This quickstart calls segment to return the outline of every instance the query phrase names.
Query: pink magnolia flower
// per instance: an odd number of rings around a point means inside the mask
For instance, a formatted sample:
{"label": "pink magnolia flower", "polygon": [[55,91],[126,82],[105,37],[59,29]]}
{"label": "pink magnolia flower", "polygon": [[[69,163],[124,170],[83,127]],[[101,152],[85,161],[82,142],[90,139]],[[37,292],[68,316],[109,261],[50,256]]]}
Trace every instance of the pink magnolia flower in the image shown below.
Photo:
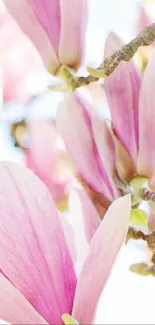
{"label": "pink magnolia flower", "polygon": [[0,274],[0,318],[13,324],[62,324],[62,316],[65,312],[71,315],[81,324],[92,324],[93,322],[98,300],[107,280],[113,264],[125,237],[129,220],[130,210],[130,196],[123,197],[115,201],[109,209],[104,219],[96,231],[90,243],[88,255],[85,261],[78,279],[77,278],[74,270],[74,266],[70,256],[69,247],[66,241],[58,213],[49,193],[43,183],[33,174],[22,166],[14,163],[9,163],[1,162],[0,205],[1,212],[0,219],[0,268],[2,272]]}
{"label": "pink magnolia flower", "polygon": [[[114,181],[114,171],[116,171],[122,184],[129,184],[132,179],[137,175],[146,177],[150,181],[155,174],[155,130],[154,126],[155,122],[155,111],[153,108],[155,104],[155,98],[154,94],[155,84],[155,52],[153,52],[143,77],[143,79],[137,70],[133,60],[127,63],[123,62],[116,69],[104,82],[105,94],[107,98],[111,115],[111,127],[108,127],[106,121],[101,120],[93,110],[93,109],[76,94],[68,94],[58,112],[57,121],[58,128],[65,143],[68,152],[79,173],[87,184],[94,190],[100,193],[110,200],[121,194],[117,190],[117,185]],[[122,42],[116,34],[111,33],[108,38],[105,47],[105,57],[109,57],[113,52],[122,46]],[[98,203],[102,200],[97,197]]]}
{"label": "pink magnolia flower", "polygon": [[[112,172],[114,168],[115,159],[114,146],[111,135],[106,123],[101,124],[97,116],[86,100],[76,93],[70,93],[65,96],[64,102],[60,106],[57,115],[57,127],[64,141],[68,153],[80,177],[80,181],[84,182],[84,186],[87,190],[101,217],[103,217],[111,201],[118,196],[118,192],[114,183],[112,175]],[[96,134],[98,131],[103,144],[99,147],[98,144]]]}
{"label": "pink magnolia flower", "polygon": [[85,34],[87,22],[87,0],[46,0],[42,1],[34,0],[23,0],[19,1],[5,0],[5,4],[9,11],[13,16],[26,34],[30,38],[37,48],[46,66],[53,75],[55,76],[61,64],[65,65],[76,70],[81,63],[83,56]]}
{"label": "pink magnolia flower", "polygon": [[[155,84],[155,76],[153,72],[155,67],[155,52],[153,52],[150,58],[143,77],[141,77],[132,61],[125,63],[122,62],[110,77],[104,80],[105,93],[107,97],[112,118],[112,123],[116,136],[130,156],[135,166],[135,173],[139,175],[144,176],[150,179],[155,175],[155,145],[154,141],[155,135],[155,130],[154,126],[155,120],[155,112],[153,108],[155,104],[154,90]],[[106,43],[105,50],[105,57],[108,57],[114,51],[121,47],[122,43],[119,37],[115,34],[111,33]],[[131,164],[128,164],[128,168],[131,169]]]}
{"label": "pink magnolia flower", "polygon": [[[0,36],[1,34],[0,43],[0,62],[2,68],[3,78],[3,93],[4,101],[15,100],[23,100],[28,99],[35,94],[45,87],[44,82],[40,81],[38,83],[39,74],[39,70],[42,66],[41,60],[35,48],[27,37],[26,37],[17,24],[8,13],[5,8],[1,0],[0,1],[1,10],[0,13]],[[33,83],[38,84],[34,86],[33,87]]]}

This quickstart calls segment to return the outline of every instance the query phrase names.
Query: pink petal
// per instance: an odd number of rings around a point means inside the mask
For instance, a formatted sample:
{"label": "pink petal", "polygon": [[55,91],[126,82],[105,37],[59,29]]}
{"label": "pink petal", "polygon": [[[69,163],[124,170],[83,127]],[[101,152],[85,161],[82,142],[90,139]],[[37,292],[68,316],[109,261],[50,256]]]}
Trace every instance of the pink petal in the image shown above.
{"label": "pink petal", "polygon": [[96,309],[99,298],[110,274],[113,265],[116,259],[118,253],[124,241],[126,234],[128,226],[130,214],[131,204],[130,194],[126,196],[118,199],[112,203],[99,227],[94,236],[90,244],[89,254],[87,259],[84,265],[79,278],[76,290],[72,314],[75,319],[81,324],[93,324]]}
{"label": "pink petal", "polygon": [[3,47],[3,65],[3,84],[4,100],[24,100],[29,98],[34,95],[35,91],[39,91],[45,87],[45,80],[39,80],[35,86],[35,87],[31,85],[33,80],[36,84],[36,80],[40,75],[40,70],[42,67],[42,62],[40,57],[36,49],[31,42],[21,30],[16,22],[8,13],[1,0],[0,20],[1,50]]}
{"label": "pink petal", "polygon": [[58,54],[58,50],[60,34],[60,0],[46,0],[42,1],[34,0],[26,0],[30,6],[33,10],[40,24],[43,28],[47,34],[56,53]]}
{"label": "pink petal", "polygon": [[139,142],[138,167],[138,174],[143,175],[150,177],[155,175],[155,51],[154,51],[149,61],[144,74],[140,95],[139,104]]}
{"label": "pink petal", "polygon": [[88,242],[90,242],[96,231],[100,223],[100,219],[98,214],[95,208],[85,191],[76,189],[77,193],[80,199],[84,222],[86,237]]}
{"label": "pink petal", "polygon": [[102,162],[107,174],[110,181],[110,184],[112,188],[114,197],[118,197],[118,192],[115,184],[113,180],[113,174],[114,170],[116,167],[116,160],[114,143],[108,126],[106,120],[102,120],[96,115],[98,114],[93,114],[92,121],[93,130],[94,136],[98,151],[100,155]]}
{"label": "pink petal", "polygon": [[[86,33],[88,4],[87,6],[88,0],[60,0],[61,20],[61,31],[59,49],[59,54],[60,62],[65,65],[72,67],[76,70],[81,63],[84,53],[85,37]],[[69,44],[69,46],[65,45]]]}
{"label": "pink petal", "polygon": [[103,176],[100,163],[99,162],[97,149],[92,135],[90,122],[87,115],[85,113],[89,107],[87,103],[80,97],[71,93],[66,95],[64,101],[61,105],[58,111],[57,118],[57,126],[66,146],[66,148],[71,159],[77,170],[85,181],[96,191],[101,193],[103,192],[107,197],[111,199],[111,194],[106,185]]}
{"label": "pink petal", "polygon": [[73,263],[75,263],[76,259],[76,249],[75,245],[74,230],[72,226],[68,221],[66,217],[67,216],[62,215],[61,220],[63,228],[64,234],[65,234],[66,242],[67,242],[70,253],[70,254],[72,258]]}
{"label": "pink petal", "polygon": [[[33,10],[26,0],[15,1],[9,0],[5,0],[5,5],[9,12],[17,22],[20,26],[24,33],[29,37],[36,47],[40,54],[45,64],[48,68],[52,74],[56,74],[57,71],[60,65],[58,58],[56,54],[56,50],[54,47],[55,44],[52,44],[49,39],[47,34],[44,29],[40,24],[38,20],[38,18],[33,11]],[[39,1],[40,4],[42,2],[40,1]],[[45,14],[44,19],[46,16]],[[38,4],[38,0],[37,3]]]}
{"label": "pink petal", "polygon": [[60,154],[60,150],[58,150],[58,142],[60,139],[55,127],[52,123],[46,120],[39,120],[28,124],[28,129],[29,133],[30,141],[29,149],[25,153],[26,157],[25,161],[26,165],[29,169],[33,170],[36,175],[45,183],[49,190],[54,200],[59,200],[64,198],[66,187],[69,182],[69,177],[63,180],[60,171],[60,161],[61,163]]}
{"label": "pink petal", "polygon": [[64,198],[64,197],[66,194],[66,180],[65,182],[61,182],[61,180],[57,179],[57,180],[52,178],[52,171],[50,174],[50,171],[45,169],[43,170],[39,164],[40,161],[37,161],[37,163],[34,159],[34,153],[30,150],[29,149],[26,153],[25,158],[25,166],[33,171],[47,187],[52,196],[53,199],[58,202],[59,201]]}
{"label": "pink petal", "polygon": [[[73,188],[71,188],[69,193],[68,202],[68,206],[69,212],[70,222],[74,230],[74,232],[75,236],[74,236],[76,251],[76,261],[74,266],[76,271],[77,276],[78,276],[85,261],[88,253],[89,244],[86,237],[85,224],[83,211],[81,202],[77,189]],[[76,205],[76,210],[75,208]]]}
{"label": "pink petal", "polygon": [[137,20],[136,33],[136,37],[138,33],[147,26],[149,26],[152,22],[153,24],[153,17],[149,16],[149,15],[146,10],[144,6],[145,5],[140,4],[139,7],[139,15]]}
{"label": "pink petal", "polygon": [[76,278],[71,259],[57,211],[49,193],[43,183],[29,171],[22,166],[14,163],[10,163],[0,162],[0,169],[1,178],[0,189],[0,208],[1,212],[0,219],[0,267],[7,277],[43,317],[50,323],[57,324],[62,324],[61,316],[64,312],[71,313],[73,300],[76,283]]}
{"label": "pink petal", "polygon": [[37,162],[41,169],[51,169],[51,172],[55,173],[58,161],[57,149],[58,147],[58,134],[54,125],[50,121],[46,120],[39,120],[30,122],[29,121],[28,128],[30,139],[30,148],[32,151],[37,165]]}
{"label": "pink petal", "polygon": [[0,318],[12,324],[48,324],[37,312],[32,306],[18,290],[1,274],[0,275]]}
{"label": "pink petal", "polygon": [[[133,61],[128,62],[121,62],[114,72],[107,78],[106,78],[104,83],[105,87],[105,92],[108,99],[113,124],[117,135],[125,146],[128,151],[135,162],[136,162],[138,146],[138,102],[140,86],[141,80]],[[107,40],[105,47],[105,58],[107,58],[115,51],[121,48],[123,44],[122,40],[118,37],[115,33],[111,32]]]}

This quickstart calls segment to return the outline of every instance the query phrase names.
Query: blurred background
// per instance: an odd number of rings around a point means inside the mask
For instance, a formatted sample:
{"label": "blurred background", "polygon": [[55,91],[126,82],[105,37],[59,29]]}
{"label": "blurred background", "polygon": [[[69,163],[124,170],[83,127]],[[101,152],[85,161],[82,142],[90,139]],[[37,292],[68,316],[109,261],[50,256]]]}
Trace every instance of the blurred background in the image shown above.
{"label": "blurred background", "polygon": [[[38,54],[30,42],[7,13],[5,13],[1,0],[0,1],[0,50],[3,54],[3,59],[0,63],[0,81],[2,85],[0,92],[0,160],[21,162],[33,170],[49,187],[60,211],[64,211],[67,207],[65,198],[69,185],[75,182],[72,172],[73,168],[67,156],[63,142],[55,128],[56,112],[63,97],[62,93],[53,92],[47,88],[54,80],[46,71]],[[140,262],[147,259],[147,252],[142,243],[131,242],[127,247],[123,247],[122,251],[99,303],[97,314],[96,324],[155,324],[155,299],[154,295],[155,289],[155,280],[151,277],[141,277],[129,272],[129,265],[135,262]],[[127,42],[137,35],[139,31],[155,18],[155,1],[117,0],[89,0],[89,20],[87,34],[85,58],[83,65],[78,73],[82,76],[86,74],[86,66],[98,66],[103,59],[104,44],[107,36],[110,31],[116,32]],[[98,84],[95,88],[88,87],[84,90],[84,95],[101,115],[108,114],[108,108],[104,98],[102,85]],[[142,62],[137,56],[137,62],[143,70]],[[147,50],[142,56],[147,62]]]}

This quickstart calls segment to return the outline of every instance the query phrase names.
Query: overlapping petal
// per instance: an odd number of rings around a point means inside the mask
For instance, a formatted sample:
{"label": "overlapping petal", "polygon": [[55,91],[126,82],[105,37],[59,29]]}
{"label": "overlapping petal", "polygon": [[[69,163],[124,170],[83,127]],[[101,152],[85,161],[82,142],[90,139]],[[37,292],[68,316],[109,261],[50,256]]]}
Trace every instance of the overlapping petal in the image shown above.
{"label": "overlapping petal", "polygon": [[51,43],[52,44],[56,54],[58,55],[59,40],[60,32],[60,18],[61,20],[60,13],[60,0],[55,1],[53,0],[46,0],[42,1],[34,0],[26,0],[27,2],[33,10],[37,19],[47,34]]}
{"label": "overlapping petal", "polygon": [[37,312],[32,306],[25,298],[13,285],[10,281],[3,276],[5,275],[0,274],[0,318],[12,324],[48,324],[43,318],[42,316],[37,313]]}
{"label": "overlapping petal", "polygon": [[0,219],[0,267],[7,277],[25,297],[38,312],[44,317],[47,322],[55,324],[61,324],[61,316],[64,312],[71,313],[73,300],[76,284],[76,277],[68,248],[57,211],[49,193],[43,183],[34,175],[22,166],[14,163],[10,163],[0,162],[0,169],[1,178],[0,187],[0,208],[1,212]]}
{"label": "overlapping petal", "polygon": [[93,114],[92,119],[92,124],[95,141],[102,161],[103,165],[105,169],[111,185],[113,192],[113,197],[118,197],[118,192],[116,188],[115,184],[113,180],[113,173],[115,168],[116,162],[115,149],[114,142],[112,138],[111,133],[106,120],[102,120],[96,115],[98,114]]}
{"label": "overlapping petal", "polygon": [[100,219],[98,214],[93,204],[89,198],[85,191],[76,189],[76,191],[80,199],[81,206],[83,214],[84,225],[86,237],[88,242],[90,242],[94,235],[100,223]]}
{"label": "overlapping petal", "polygon": [[[29,37],[36,47],[40,54],[45,64],[50,70],[54,75],[57,71],[60,65],[58,58],[56,54],[54,46],[50,41],[46,32],[43,27],[44,26],[41,26],[34,12],[32,7],[28,4],[27,0],[14,1],[10,0],[5,0],[5,2],[4,3],[9,12],[17,22],[25,34]],[[37,5],[43,3],[42,1],[37,1]]]}
{"label": "overlapping petal", "polygon": [[[66,167],[66,172],[60,169],[60,165],[65,159],[65,151],[59,149],[60,138],[58,134],[54,125],[50,121],[44,120],[36,120],[38,121],[29,122],[28,126],[29,136],[29,147],[25,153],[25,161],[26,165],[29,169],[33,170],[36,175],[45,183],[51,193],[54,200],[59,200],[63,198],[66,194],[66,188],[67,184],[71,182],[71,173]],[[67,154],[66,156],[66,162],[67,160]]]}
{"label": "overlapping petal", "polygon": [[93,324],[95,312],[100,295],[102,291],[105,286],[118,253],[122,245],[125,238],[128,226],[130,215],[131,205],[131,201],[130,194],[114,201],[108,210],[104,218],[94,236],[90,244],[89,253],[88,257],[84,264],[83,268],[80,274],[76,288],[75,297],[72,315],[80,324]]}
{"label": "overlapping petal", "polygon": [[[59,58],[61,63],[75,69],[76,70],[82,62],[84,54],[85,44],[85,37],[87,24],[88,6],[88,0],[60,0],[61,25],[60,41],[59,46]],[[69,44],[69,46],[65,45]]]}
{"label": "overlapping petal", "polygon": [[[138,105],[139,93],[141,81],[139,74],[132,60],[129,62],[121,62],[114,72],[104,81],[105,91],[107,97],[112,118],[112,121],[116,134],[124,145],[130,154],[135,163],[137,158],[138,144],[139,143],[138,136]],[[119,50],[123,43],[119,37],[115,33],[111,32],[106,42],[105,47],[105,58],[108,58],[114,51]]]}
{"label": "overlapping petal", "polygon": [[60,106],[57,116],[57,126],[66,146],[69,155],[77,170],[84,180],[95,190],[106,195],[111,200],[112,196],[110,189],[107,187],[106,180],[103,176],[103,166],[101,162],[93,136],[91,126],[91,121],[88,115],[89,107],[86,101],[79,96],[75,94],[70,93],[65,96],[64,102]]}
{"label": "overlapping petal", "polygon": [[139,174],[146,176],[151,177],[155,176],[155,52],[154,50],[150,58],[144,74],[140,95],[139,104],[139,144],[138,165],[138,170]]}
{"label": "overlapping petal", "polygon": [[[82,61],[84,52],[84,45],[87,22],[87,0],[47,0],[43,1],[33,0],[24,0],[13,2],[10,0],[6,0],[5,4],[11,14],[16,20],[28,37],[30,38],[37,48],[45,64],[50,72],[55,76],[61,64],[67,65],[75,70],[78,68]],[[69,43],[69,47],[65,45]]]}

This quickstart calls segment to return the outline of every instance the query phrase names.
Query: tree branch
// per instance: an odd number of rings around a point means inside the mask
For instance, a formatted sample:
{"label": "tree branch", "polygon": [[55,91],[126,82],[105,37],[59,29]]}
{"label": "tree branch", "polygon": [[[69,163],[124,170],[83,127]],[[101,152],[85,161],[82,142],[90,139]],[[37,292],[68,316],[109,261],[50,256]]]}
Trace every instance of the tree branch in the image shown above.
{"label": "tree branch", "polygon": [[134,55],[140,46],[148,46],[152,44],[152,43],[155,39],[155,23],[154,23],[149,26],[145,28],[141,31],[137,37],[127,44],[122,47],[119,51],[114,52],[114,54],[112,54],[110,58],[107,59],[100,65],[99,70],[103,70],[106,76],[107,75],[108,76],[114,71],[121,61],[127,61],[131,60]]}
{"label": "tree branch", "polygon": [[[104,78],[108,76],[114,71],[121,61],[130,61],[138,49],[138,47],[151,45],[155,39],[155,23],[153,23],[142,30],[137,37],[122,47],[119,51],[115,51],[109,58],[105,59],[97,69],[89,68],[88,67],[88,71],[92,74],[85,77],[76,77],[71,74],[70,70],[69,70],[64,66],[61,67],[59,71],[59,75],[63,81],[65,81],[66,85],[66,89],[65,91],[71,90],[73,91],[77,88],[88,85],[89,84],[97,81],[101,78]],[[58,89],[57,89],[58,91],[62,91]],[[52,89],[52,86],[49,87]],[[55,89],[56,90],[56,86]]]}

